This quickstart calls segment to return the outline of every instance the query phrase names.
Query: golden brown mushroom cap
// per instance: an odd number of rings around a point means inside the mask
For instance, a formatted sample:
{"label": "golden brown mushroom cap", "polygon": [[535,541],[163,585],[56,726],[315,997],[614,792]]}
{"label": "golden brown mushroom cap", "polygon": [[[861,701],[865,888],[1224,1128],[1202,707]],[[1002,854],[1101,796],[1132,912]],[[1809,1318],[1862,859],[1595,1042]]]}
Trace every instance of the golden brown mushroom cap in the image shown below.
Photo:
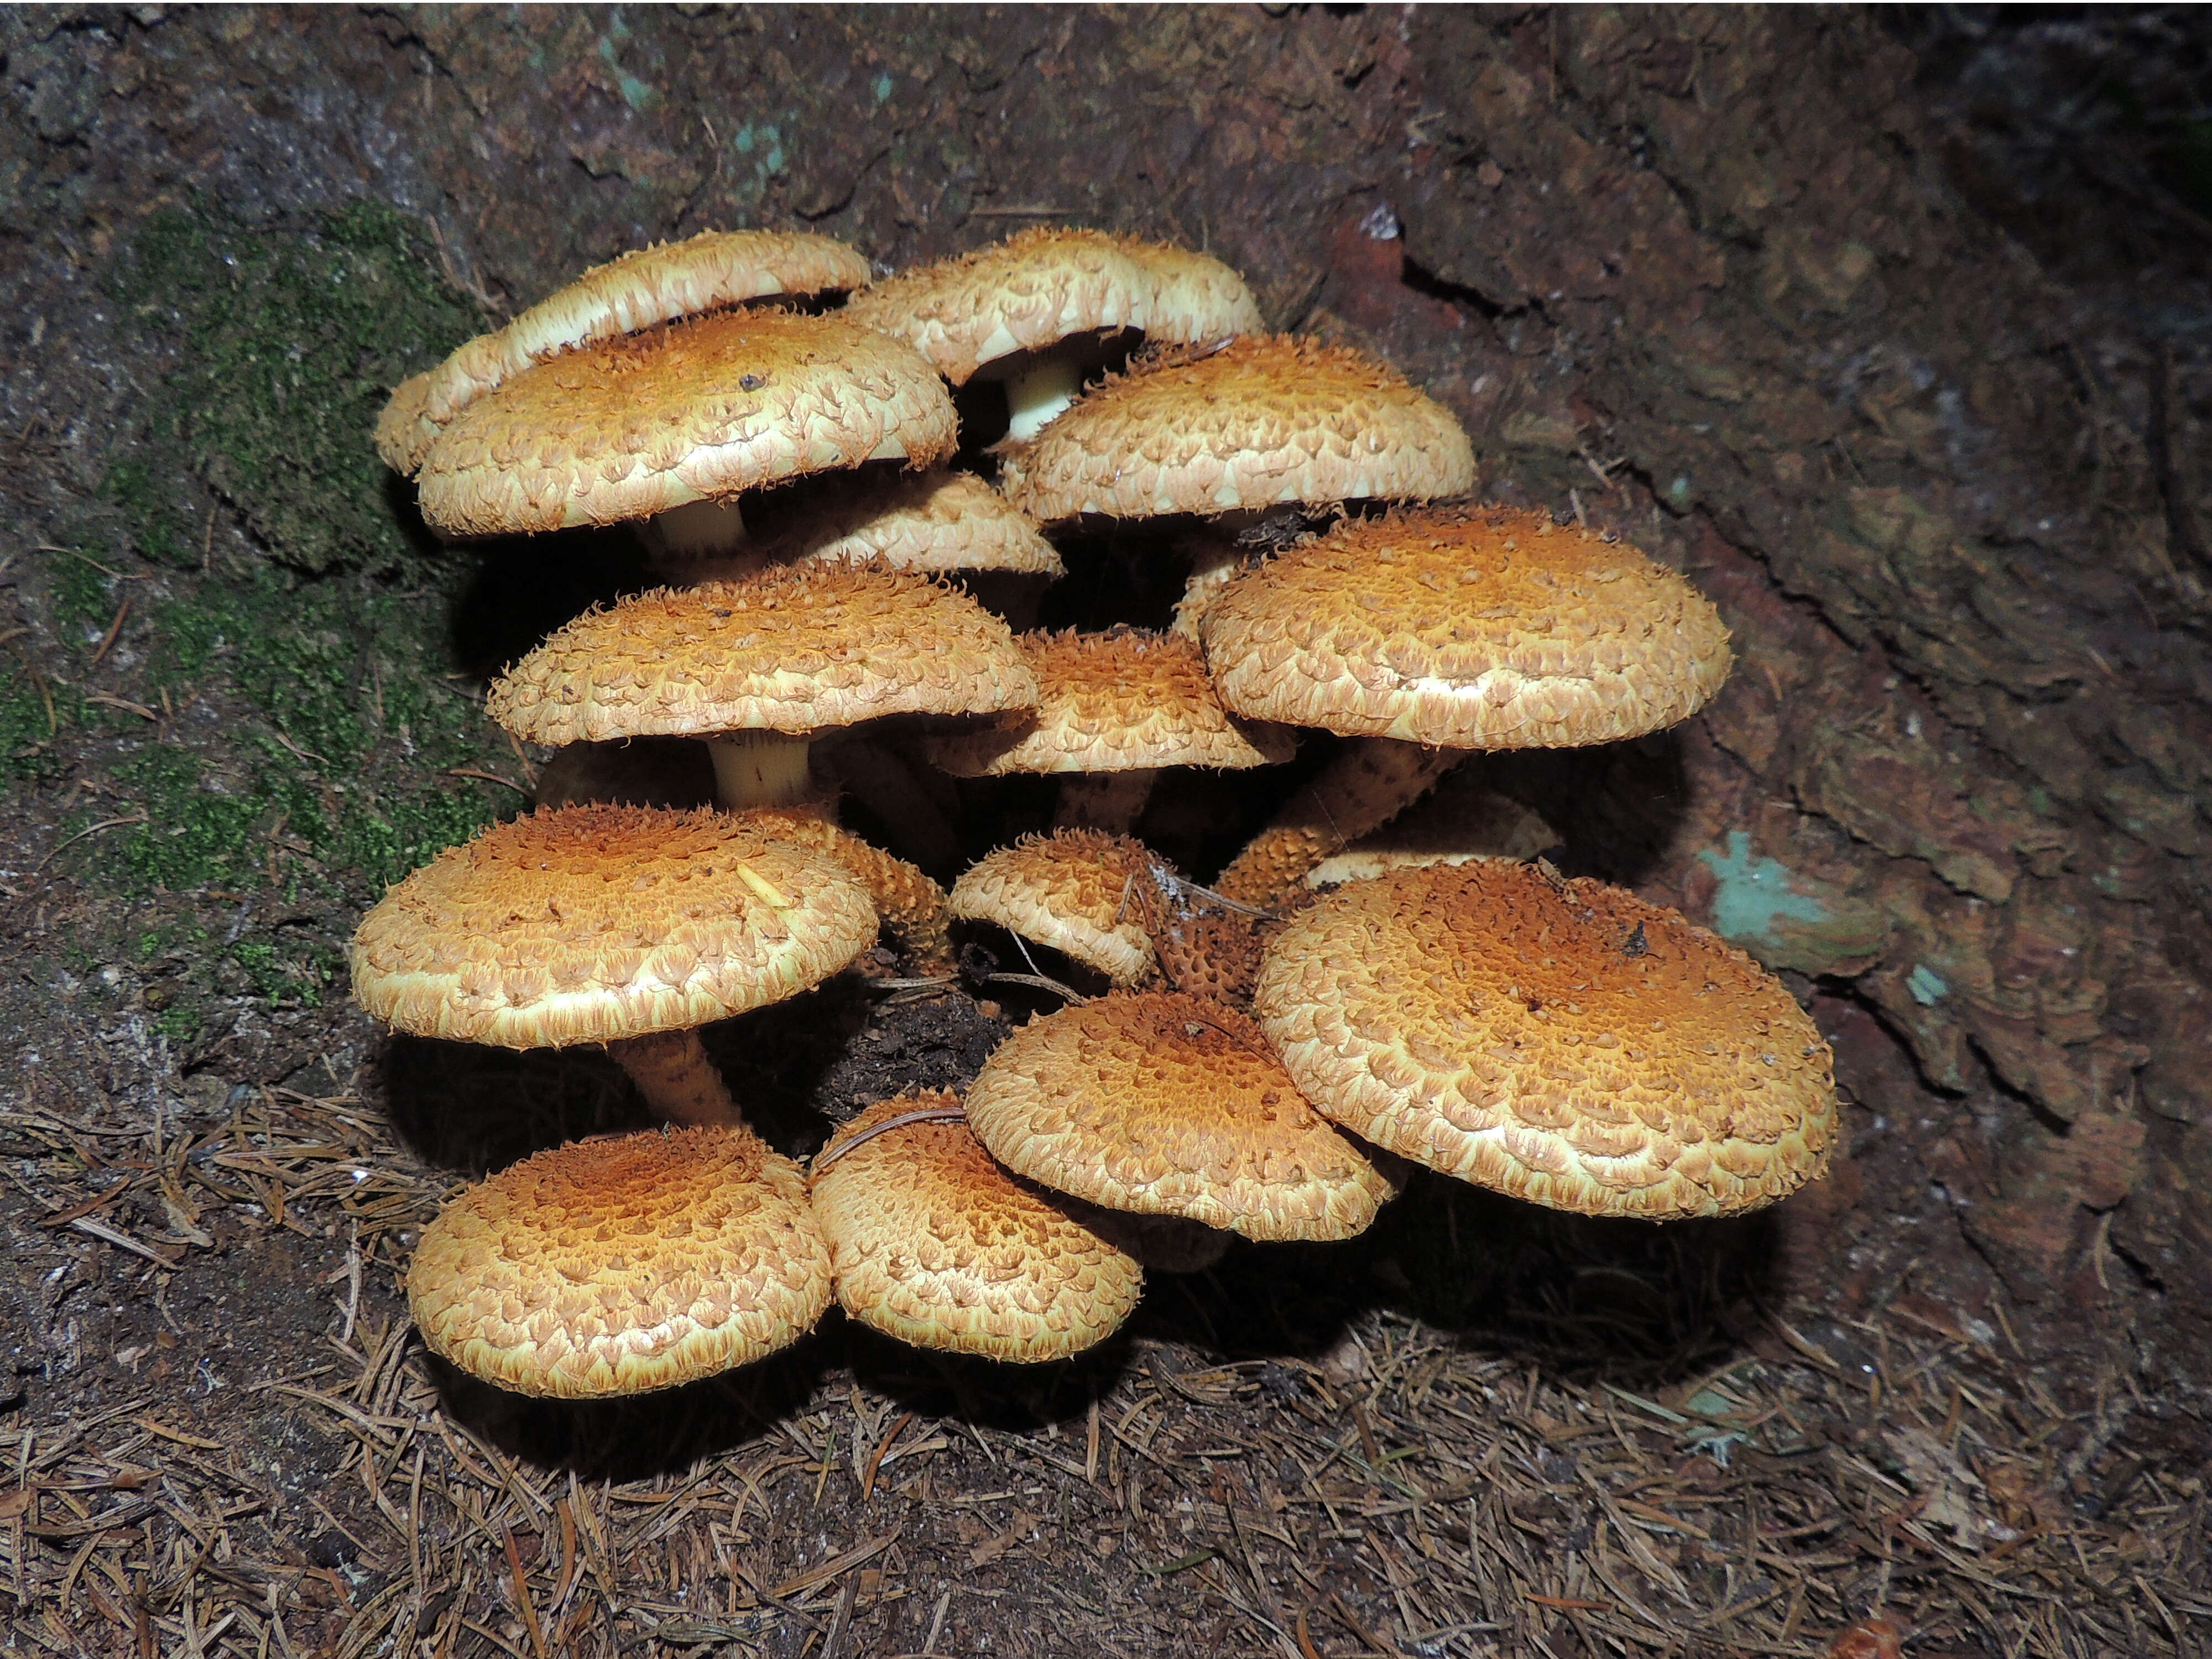
{"label": "golden brown mushroom cap", "polygon": [[1018,1175],[1110,1209],[1177,1215],[1262,1240],[1337,1240],[1360,1233],[1398,1188],[1391,1175],[1310,1109],[1250,1018],[1219,1005],[1175,992],[1116,993],[1032,1021],[994,1050],[970,1086],[965,1104],[971,1127],[994,1156]]}
{"label": "golden brown mushroom cap", "polygon": [[630,1395],[682,1384],[761,1358],[804,1336],[825,1310],[832,1291],[829,1255],[799,1169],[741,1127],[696,1127],[593,1139],[541,1152],[465,1191],[425,1229],[406,1273],[411,1312],[430,1349],[471,1376],[526,1395],[574,1399]]}
{"label": "golden brown mushroom cap", "polygon": [[1004,242],[947,261],[908,270],[853,295],[843,315],[908,342],[956,385],[964,384],[985,364],[1018,351],[1042,349],[1073,334],[1128,328],[1142,330],[1153,340],[1195,344],[1260,327],[1258,307],[1241,276],[1210,257],[1093,229],[1037,228],[1018,233]]}
{"label": "golden brown mushroom cap", "polygon": [[1731,1213],[1774,1201],[1823,1172],[1838,1121],[1828,1045],[1784,986],[1745,955],[1676,914],[1593,880],[1559,881],[1532,866],[1484,862],[1402,871],[1339,889],[1292,919],[1268,947],[1254,1008],[1302,1091],[1329,1116],[1371,1141],[1448,1174],[1556,1209],[1660,1219]]}
{"label": "golden brown mushroom cap", "polygon": [[1016,506],[1048,522],[1089,513],[1131,518],[1191,513],[1207,514],[1293,502],[1323,503],[1368,497],[1422,501],[1467,494],[1475,484],[1471,443],[1452,414],[1387,366],[1346,349],[1289,337],[1246,337],[1208,354],[1155,354],[1077,401],[1029,443],[1009,446],[1002,465],[1001,488]]}
{"label": "golden brown mushroom cap", "polygon": [[853,289],[866,285],[872,273],[867,259],[849,246],[819,234],[743,230],[701,233],[684,240],[632,250],[588,270],[495,331],[459,346],[431,375],[423,412],[432,425],[444,425],[467,404],[542,360],[652,326],[769,295]]}
{"label": "golden brown mushroom cap", "polygon": [[854,467],[866,460],[903,458],[918,468],[946,459],[957,443],[957,418],[943,384],[926,362],[896,340],[831,317],[750,310],[718,313],[619,337],[536,363],[462,409],[428,447],[417,477],[422,514],[434,526],[459,535],[537,532],[641,519],[698,501],[726,501],[746,489],[809,472]]}
{"label": "golden brown mushroom cap", "polygon": [[1144,861],[1152,855],[1133,838],[1089,830],[1063,830],[1048,836],[1030,836],[985,855],[961,876],[951,893],[951,913],[963,920],[990,922],[1064,953],[1126,988],[1141,982],[1155,971],[1152,944],[1142,924],[1140,906],[1125,901]]}
{"label": "golden brown mushroom cap", "polygon": [[840,1128],[819,1156],[812,1188],[816,1212],[830,1247],[838,1299],[854,1318],[914,1346],[1030,1364],[1066,1357],[1102,1341],[1124,1322],[1142,1293],[1142,1269],[1136,1259],[1085,1224],[1079,1204],[1018,1181],[996,1164],[962,1121],[920,1121],[870,1133],[916,1109],[958,1109],[958,1098],[948,1091],[928,1091],[879,1102]]}
{"label": "golden brown mushroom cap", "polygon": [[487,706],[493,719],[523,738],[549,744],[645,735],[702,735],[748,729],[804,734],[893,714],[991,713],[1033,706],[1036,685],[1006,625],[970,599],[918,574],[812,564],[774,569],[747,580],[637,594],[570,622],[515,665],[494,685]]}
{"label": "golden brown mushroom cap", "polygon": [[836,972],[875,942],[877,915],[858,883],[830,855],[782,844],[713,812],[582,805],[541,811],[495,827],[443,854],[392,888],[360,923],[349,955],[354,994],[371,1016],[410,1033],[520,1048],[598,1042],[699,1025],[795,995]]}
{"label": "golden brown mushroom cap", "polygon": [[787,527],[769,520],[759,523],[747,549],[772,562],[862,562],[880,559],[887,568],[937,573],[988,570],[1058,577],[1066,573],[1060,555],[1030,520],[983,481],[970,473],[939,471],[854,490],[824,510],[810,502],[805,512]]}
{"label": "golden brown mushroom cap", "polygon": [[1237,721],[1223,708],[1196,645],[1179,637],[1127,629],[1087,635],[1071,631],[1025,633],[1016,641],[1039,686],[1036,708],[1016,723],[924,739],[923,752],[934,765],[957,776],[1111,772],[1179,766],[1242,769],[1286,761],[1295,750],[1294,737],[1279,727]]}
{"label": "golden brown mushroom cap", "polygon": [[1712,605],[1683,579],[1631,545],[1571,526],[1555,526],[1547,513],[1493,507],[1406,513],[1340,523],[1328,533],[1234,580],[1212,604],[1201,628],[1207,656],[1225,703],[1244,715],[1447,748],[1488,750],[1587,745],[1654,732],[1686,718],[1718,690],[1729,668],[1729,634]]}

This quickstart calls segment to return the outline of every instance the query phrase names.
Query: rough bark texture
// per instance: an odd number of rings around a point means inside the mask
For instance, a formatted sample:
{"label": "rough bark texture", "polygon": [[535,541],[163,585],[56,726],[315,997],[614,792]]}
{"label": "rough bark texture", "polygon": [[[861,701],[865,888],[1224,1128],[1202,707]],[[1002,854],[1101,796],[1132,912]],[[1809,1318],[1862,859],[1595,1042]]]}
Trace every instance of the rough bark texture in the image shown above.
{"label": "rough bark texture", "polygon": [[[1831,1215],[1814,1218],[1845,1303],[1887,1296],[1910,1270],[1888,1230],[1904,1215],[1916,1255],[1964,1233],[2012,1297],[2094,1351],[2124,1341],[2177,1385],[2212,1357],[2212,1001],[2207,1001],[2205,811],[2212,740],[2204,337],[2092,307],[1960,190],[1974,157],[1913,90],[1914,59],[1864,15],[1801,9],[1217,11],[196,11],[21,9],[1,18],[0,225],[10,544],[63,540],[133,444],[169,360],[97,286],[149,208],[190,202],[273,234],[367,197],[421,216],[451,279],[498,315],[625,246],[714,225],[811,225],[902,266],[1042,221],[1089,222],[1203,245],[1249,272],[1271,322],[1379,349],[1456,410],[1474,437],[1487,490],[1614,526],[1690,574],[1724,611],[1742,665],[1711,710],[1667,738],[1519,769],[1518,783],[1569,836],[1568,865],[1631,882],[1802,978],[1860,1105]],[[99,900],[39,860],[71,824],[56,784],[18,810],[9,878],[23,904]],[[329,1010],[299,1025],[292,1063],[365,1035]],[[64,637],[33,605],[31,647]]]}

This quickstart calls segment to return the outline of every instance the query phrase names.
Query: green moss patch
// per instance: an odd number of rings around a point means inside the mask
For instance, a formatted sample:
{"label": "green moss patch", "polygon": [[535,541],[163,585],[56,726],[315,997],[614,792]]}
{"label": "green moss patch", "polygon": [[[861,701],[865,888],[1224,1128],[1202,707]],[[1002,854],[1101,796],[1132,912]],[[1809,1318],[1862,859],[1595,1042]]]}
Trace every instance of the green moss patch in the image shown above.
{"label": "green moss patch", "polygon": [[483,325],[476,308],[440,276],[416,222],[381,204],[356,202],[301,230],[251,229],[204,207],[160,210],[145,222],[110,276],[110,289],[146,329],[176,343],[179,361],[149,415],[146,450],[112,466],[101,493],[118,510],[137,553],[173,567],[197,562],[202,539],[161,481],[179,462],[231,501],[276,559],[307,571],[397,569],[415,561],[416,548],[387,501],[388,475],[370,446],[374,422],[392,385],[434,362]]}
{"label": "green moss patch", "polygon": [[74,694],[36,676],[17,661],[0,659],[0,774],[12,780],[38,781],[58,776],[65,768],[65,762],[56,753],[55,742],[72,723],[81,704]]}
{"label": "green moss patch", "polygon": [[143,694],[153,700],[234,699],[255,712],[217,752],[147,744],[118,762],[113,775],[145,821],[106,833],[96,843],[94,868],[109,884],[129,895],[210,887],[241,891],[276,883],[357,903],[520,802],[519,795],[452,775],[453,768],[483,768],[493,734],[463,681],[445,676],[444,595],[396,593],[361,577],[300,584],[266,568],[243,583],[204,585],[193,596],[157,606]]}

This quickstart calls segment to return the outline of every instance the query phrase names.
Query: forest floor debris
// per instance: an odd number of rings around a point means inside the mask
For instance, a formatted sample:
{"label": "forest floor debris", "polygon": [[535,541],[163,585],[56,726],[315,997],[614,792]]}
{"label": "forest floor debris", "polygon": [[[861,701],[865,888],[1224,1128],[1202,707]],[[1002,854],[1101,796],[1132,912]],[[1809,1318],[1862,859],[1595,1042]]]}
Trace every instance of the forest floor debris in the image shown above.
{"label": "forest floor debris", "polygon": [[[49,1369],[73,1381],[0,1419],[0,1651],[89,1653],[584,1655],[1143,1654],[1817,1654],[1851,1620],[1881,1612],[1912,1632],[1912,1653],[2189,1655],[2212,1633],[2212,1551],[2203,1474],[2163,1461],[2122,1383],[2086,1410],[2067,1410],[1986,1310],[1906,1297],[1868,1322],[1835,1322],[1814,1307],[1730,1304],[1723,1260],[1704,1249],[1587,1259],[1538,1245],[1456,1329],[1413,1316],[1407,1247],[1475,1224],[1455,1195],[1428,1182],[1365,1255],[1360,1285],[1316,1287],[1285,1255],[1244,1249],[1210,1276],[1159,1279],[1131,1333],[1086,1362],[1028,1370],[935,1361],[838,1322],[787,1357],[716,1382],[617,1406],[574,1407],[499,1395],[438,1366],[414,1339],[397,1282],[410,1240],[455,1182],[410,1151],[364,1097],[236,1088],[222,1110],[148,1124],[52,1103],[0,1114],[13,1268],[56,1315]],[[70,1304],[129,1297],[146,1316],[88,1352]]]}

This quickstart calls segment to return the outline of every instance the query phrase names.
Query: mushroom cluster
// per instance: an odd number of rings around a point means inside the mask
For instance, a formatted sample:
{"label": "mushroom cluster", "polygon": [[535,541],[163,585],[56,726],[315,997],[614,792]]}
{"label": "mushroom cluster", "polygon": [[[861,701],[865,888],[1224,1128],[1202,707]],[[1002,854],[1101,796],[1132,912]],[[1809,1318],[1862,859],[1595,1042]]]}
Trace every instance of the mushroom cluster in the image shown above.
{"label": "mushroom cluster", "polygon": [[[376,440],[437,531],[458,538],[631,524],[664,580],[561,627],[503,673],[488,708],[516,738],[556,747],[536,811],[449,851],[396,886],[362,923],[351,954],[356,995],[396,1030],[510,1046],[604,1045],[665,1127],[547,1151],[464,1191],[423,1234],[408,1280],[424,1340],[455,1365],[509,1389],[579,1398],[665,1387],[748,1361],[803,1336],[830,1304],[899,1340],[1005,1360],[1058,1359],[1111,1335],[1154,1272],[1203,1268],[1235,1239],[1340,1241],[1364,1231],[1420,1165],[1545,1206],[1656,1219],[1729,1213],[1775,1200],[1821,1172],[1837,1118],[1827,1048],[1787,990],[1736,950],[1633,894],[1551,870],[1542,822],[1464,774],[1400,819],[1466,753],[1605,743],[1671,726],[1711,697],[1730,665],[1726,629],[1690,584],[1626,543],[1521,509],[1477,503],[1474,448],[1452,414],[1382,362],[1316,340],[1267,335],[1244,280],[1208,256],[1091,230],[1042,231],[870,284],[864,258],[821,236],[714,232],[605,264],[394,392]],[[836,1128],[805,1171],[755,1135],[699,1042],[698,1027],[803,992],[858,960],[884,930],[912,976],[951,986],[955,926],[1004,929],[1095,970],[1108,988],[1014,1030],[967,1090],[885,1099]],[[1304,727],[1345,740],[1260,835],[1203,887],[1130,834],[1172,768],[1257,769],[1287,761]],[[1172,629],[1016,633],[1007,621],[1062,572],[1066,532],[1111,536],[1130,520],[1190,562]],[[1055,830],[994,848],[945,890],[919,866],[838,824],[848,789],[924,864],[946,858],[933,775],[1060,774]],[[684,811],[670,744],[697,744],[716,804]],[[841,481],[811,495],[767,488],[812,474]]]}

